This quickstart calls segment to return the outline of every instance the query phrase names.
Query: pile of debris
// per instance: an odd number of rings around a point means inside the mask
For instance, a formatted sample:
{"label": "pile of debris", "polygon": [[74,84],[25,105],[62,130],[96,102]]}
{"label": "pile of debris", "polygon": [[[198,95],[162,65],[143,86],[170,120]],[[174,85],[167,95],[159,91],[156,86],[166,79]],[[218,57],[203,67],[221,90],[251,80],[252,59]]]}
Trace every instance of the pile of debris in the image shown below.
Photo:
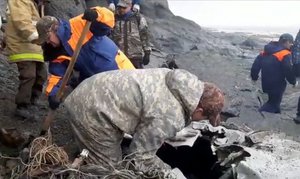
{"label": "pile of debris", "polygon": [[[0,176],[9,176],[10,178],[33,177],[72,178],[76,177],[85,178],[160,178],[180,178],[184,178],[180,171],[189,179],[200,178],[280,178],[284,177],[291,178],[297,178],[300,173],[300,163],[297,158],[300,154],[300,144],[288,139],[280,134],[276,134],[265,131],[245,131],[230,129],[223,127],[212,127],[209,123],[193,123],[178,133],[174,139],[166,141],[157,153],[159,157],[173,168],[176,168],[177,174],[172,174],[169,176],[163,176],[161,171],[151,171],[144,173],[137,171],[132,161],[125,158],[117,167],[105,168],[100,166],[84,164],[84,158],[88,156],[88,150],[82,151],[80,155],[72,162],[63,148],[53,144],[51,134],[45,137],[38,137],[34,139],[30,136],[27,140],[21,139],[23,135],[14,130],[1,129],[0,137],[1,144],[14,149],[18,148],[19,155],[13,154],[7,155],[1,146],[0,160],[2,165],[7,167],[0,167]],[[127,138],[123,143],[123,149],[126,149],[131,139]],[[32,141],[28,145],[28,140]],[[289,153],[289,157],[284,154]]]}

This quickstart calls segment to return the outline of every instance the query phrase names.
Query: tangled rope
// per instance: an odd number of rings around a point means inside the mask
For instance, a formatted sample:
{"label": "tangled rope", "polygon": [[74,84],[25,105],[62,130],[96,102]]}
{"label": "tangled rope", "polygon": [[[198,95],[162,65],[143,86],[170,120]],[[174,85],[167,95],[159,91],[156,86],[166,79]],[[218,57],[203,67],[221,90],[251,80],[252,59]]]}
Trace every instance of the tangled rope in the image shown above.
{"label": "tangled rope", "polygon": [[29,164],[28,162],[26,172],[28,176],[35,176],[39,171],[44,173],[48,173],[53,166],[67,166],[69,163],[69,159],[67,154],[63,149],[62,147],[58,147],[57,145],[52,143],[52,137],[50,131],[48,131],[48,136],[44,137],[39,137],[35,139],[32,141],[29,153]]}
{"label": "tangled rope", "polygon": [[96,178],[107,179],[116,179],[114,178],[123,179],[172,179],[176,178],[173,173],[165,171],[155,165],[151,166],[143,167],[143,169],[139,166],[134,165],[134,160],[129,158],[130,157],[125,157],[122,161],[118,162],[118,164],[114,166],[110,165],[109,166],[93,165],[87,165],[83,166],[79,169],[73,169],[69,168],[55,173],[56,176],[61,175],[72,172],[76,177],[86,179],[84,178],[92,179]]}
{"label": "tangled rope", "polygon": [[11,178],[18,178],[22,176],[35,177],[47,174],[51,178],[63,178],[66,176],[74,176],[70,178],[86,178],[91,179],[95,178],[112,179],[118,178],[119,179],[161,179],[165,178],[172,179],[176,177],[171,176],[172,174],[165,171],[159,168],[155,165],[150,166],[148,165],[136,166],[134,160],[130,155],[126,157],[115,166],[111,165],[106,166],[98,165],[84,165],[77,169],[70,167],[69,159],[67,153],[60,147],[52,143],[52,137],[50,131],[48,131],[48,136],[44,137],[38,137],[33,140],[30,146],[28,157],[29,157],[27,164],[19,157],[18,158],[8,157],[2,156],[0,153],[0,158],[5,158],[9,159],[20,160],[19,165],[12,171]]}

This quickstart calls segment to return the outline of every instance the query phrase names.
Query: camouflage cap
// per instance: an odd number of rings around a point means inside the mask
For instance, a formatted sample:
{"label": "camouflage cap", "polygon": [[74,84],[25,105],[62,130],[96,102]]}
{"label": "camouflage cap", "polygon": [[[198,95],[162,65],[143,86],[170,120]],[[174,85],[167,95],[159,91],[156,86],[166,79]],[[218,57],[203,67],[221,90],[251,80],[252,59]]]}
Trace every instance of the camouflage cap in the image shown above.
{"label": "camouflage cap", "polygon": [[117,6],[124,7],[128,7],[132,5],[132,0],[119,0],[118,4],[117,5]]}
{"label": "camouflage cap", "polygon": [[53,26],[54,24],[58,24],[58,20],[54,17],[50,16],[45,16],[43,17],[37,22],[36,27],[39,35],[38,42],[40,44],[44,43],[47,39],[48,38],[48,34]]}

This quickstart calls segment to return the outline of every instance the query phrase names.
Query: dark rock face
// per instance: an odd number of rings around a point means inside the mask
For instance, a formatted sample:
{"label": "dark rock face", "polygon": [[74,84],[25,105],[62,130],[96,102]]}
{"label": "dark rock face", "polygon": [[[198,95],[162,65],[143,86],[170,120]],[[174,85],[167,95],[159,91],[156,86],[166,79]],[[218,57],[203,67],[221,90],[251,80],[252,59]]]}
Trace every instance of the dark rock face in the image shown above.
{"label": "dark rock face", "polygon": [[53,16],[59,18],[65,19],[69,19],[82,13],[83,13],[86,6],[84,0],[70,0],[66,1],[58,0],[52,0],[47,2],[45,6],[45,15],[48,15]]}
{"label": "dark rock face", "polygon": [[91,7],[99,6],[106,7],[107,5],[107,0],[85,0],[86,4],[86,5],[88,8]]}
{"label": "dark rock face", "polygon": [[141,3],[141,13],[148,17],[152,19],[166,18],[170,18],[170,17],[174,16],[170,10],[169,9],[168,3],[167,0],[142,0]]}

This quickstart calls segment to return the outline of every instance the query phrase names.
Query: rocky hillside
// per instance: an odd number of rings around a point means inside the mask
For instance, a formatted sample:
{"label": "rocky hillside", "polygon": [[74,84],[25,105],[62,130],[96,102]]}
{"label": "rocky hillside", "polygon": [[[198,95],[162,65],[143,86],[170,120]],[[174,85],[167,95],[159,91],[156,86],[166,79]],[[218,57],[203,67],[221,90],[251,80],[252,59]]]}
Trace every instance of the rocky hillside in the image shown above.
{"label": "rocky hillside", "polygon": [[[271,130],[282,131],[299,139],[299,127],[293,123],[292,118],[295,113],[296,109],[298,93],[296,93],[297,89],[291,90],[289,87],[283,103],[283,115],[276,115],[266,114],[262,116],[257,110],[259,105],[256,90],[260,85],[253,86],[249,78],[249,71],[252,62],[256,55],[263,47],[266,42],[263,36],[255,35],[249,35],[241,33],[232,33],[216,32],[200,26],[192,21],[176,16],[169,10],[167,0],[144,0],[142,3],[142,13],[147,17],[152,36],[153,52],[151,57],[152,61],[147,67],[151,68],[160,66],[166,59],[169,54],[174,56],[179,67],[191,71],[204,81],[214,82],[224,90],[227,98],[227,102],[225,112],[235,117],[229,118],[227,122],[237,124],[241,126],[245,125],[258,130],[262,130],[266,129]],[[0,67],[0,89],[1,93],[0,104],[1,108],[0,115],[0,126],[5,126],[9,127],[16,126],[20,128],[29,130],[40,125],[41,120],[45,115],[46,110],[39,110],[39,120],[29,124],[25,121],[21,122],[14,118],[13,113],[14,107],[13,98],[17,88],[18,81],[16,76],[17,72],[15,66],[8,64],[5,57],[1,54]],[[46,7],[46,12],[52,15],[67,18],[82,12],[85,6],[84,1],[64,1],[52,0]],[[58,119],[54,128],[58,136],[68,136],[68,129],[67,125],[60,125],[66,123],[66,118],[62,113],[57,116]],[[70,8],[73,10],[62,14],[64,8]]]}

